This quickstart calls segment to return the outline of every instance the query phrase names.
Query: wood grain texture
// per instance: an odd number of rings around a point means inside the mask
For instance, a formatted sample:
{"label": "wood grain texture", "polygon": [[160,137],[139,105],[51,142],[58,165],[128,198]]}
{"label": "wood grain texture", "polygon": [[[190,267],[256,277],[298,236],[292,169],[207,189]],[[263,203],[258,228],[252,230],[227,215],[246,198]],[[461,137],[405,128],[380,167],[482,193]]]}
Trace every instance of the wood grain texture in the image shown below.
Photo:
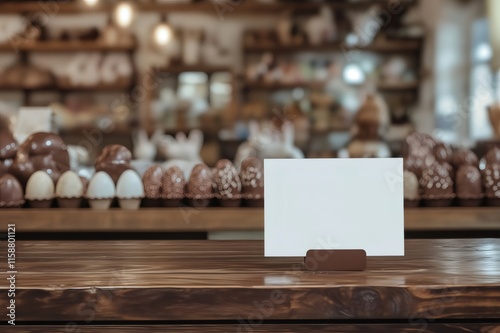
{"label": "wood grain texture", "polygon": [[[52,209],[40,210],[32,209],[0,210],[0,230],[6,230],[8,223],[17,223],[18,232],[165,232],[232,231],[262,231],[264,227],[264,209],[252,208],[215,208],[197,209],[189,207],[181,208],[161,208],[141,209],[137,211],[125,211],[118,209],[113,209],[106,211],[95,211],[88,209],[69,210],[63,209]],[[500,208],[485,207],[477,208],[468,208],[453,207],[449,208],[422,208],[405,210],[405,231],[468,230],[477,231],[500,230]]]}
{"label": "wood grain texture", "polygon": [[198,325],[194,326],[184,325],[159,326],[161,325],[139,326],[87,326],[70,324],[65,326],[18,326],[14,328],[10,327],[3,328],[2,333],[121,333],[197,333],[201,332],[210,333],[263,333],[267,332],[282,333],[308,333],[312,332],[329,333],[357,333],[361,332],[388,333],[400,333],[404,332],[413,333],[462,333],[466,332],[487,333],[498,333],[500,329],[500,324],[443,324],[421,323],[410,323],[406,324],[369,324],[347,325],[343,324],[337,325],[333,324],[327,325],[323,324],[313,325],[273,325],[261,324],[247,325],[243,324],[233,325]]}
{"label": "wood grain texture", "polygon": [[[239,320],[243,321],[317,319],[337,320],[384,319],[414,320],[500,318],[500,239],[476,240],[407,240],[405,257],[369,258],[366,272],[305,272],[300,258],[263,258],[263,241],[88,241],[64,242],[46,241],[17,243],[17,321],[74,321],[139,320]],[[0,307],[6,308],[7,292],[0,290]],[[6,243],[1,245],[1,261],[6,262]],[[0,281],[6,281],[6,274],[1,272]],[[6,284],[2,284],[1,289],[6,289]]]}

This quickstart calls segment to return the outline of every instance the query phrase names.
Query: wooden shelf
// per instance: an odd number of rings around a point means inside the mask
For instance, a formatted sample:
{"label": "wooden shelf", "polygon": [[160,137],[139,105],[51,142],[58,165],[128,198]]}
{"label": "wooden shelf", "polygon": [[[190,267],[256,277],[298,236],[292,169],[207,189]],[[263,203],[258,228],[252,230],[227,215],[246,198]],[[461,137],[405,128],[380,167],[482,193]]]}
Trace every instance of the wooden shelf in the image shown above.
{"label": "wooden shelf", "polygon": [[[292,2],[279,2],[267,4],[260,3],[256,1],[248,0],[241,2],[235,2],[232,6],[232,2],[224,3],[218,7],[211,1],[206,0],[202,1],[183,3],[141,3],[135,4],[136,11],[145,12],[199,12],[214,16],[222,14],[229,15],[264,14],[274,14],[289,10],[298,12],[311,11],[317,11],[324,3],[333,9],[360,9],[367,8],[375,4],[386,5],[390,0],[381,0],[359,1],[354,2],[348,1],[343,1],[317,2],[319,3],[298,1]],[[104,12],[109,13],[114,10],[116,4],[103,4],[92,7],[86,6],[81,2],[74,2],[53,4],[49,3],[45,4],[40,1],[29,1],[27,2],[9,2],[0,4],[0,12],[6,14],[17,14],[44,11],[42,12],[54,15],[59,14]],[[405,6],[413,5],[416,1],[412,0],[406,2]]]}
{"label": "wooden shelf", "polygon": [[172,74],[179,74],[185,72],[203,72],[209,74],[220,72],[232,72],[232,68],[225,66],[220,66],[198,65],[191,66],[185,65],[171,65],[173,66],[162,68],[155,68],[154,71],[161,74],[165,75]]}
{"label": "wooden shelf", "polygon": [[[280,83],[267,83],[260,81],[248,81],[244,83],[244,88],[251,90],[286,90],[298,88],[311,89],[323,88],[327,84],[324,82],[312,82],[292,83],[288,84]],[[382,91],[398,91],[419,90],[419,83],[415,81],[413,82],[385,83],[377,84],[377,90]]]}
{"label": "wooden shelf", "polygon": [[122,85],[114,85],[98,84],[100,85],[88,86],[79,86],[59,85],[55,85],[35,87],[6,86],[0,84],[0,91],[14,91],[16,90],[33,92],[38,91],[52,91],[75,92],[112,92],[116,91],[118,92],[131,89],[133,86],[132,84]]}
{"label": "wooden shelf", "polygon": [[421,51],[422,39],[406,39],[404,40],[379,40],[370,45],[364,47],[358,46],[354,47],[350,47],[341,42],[313,46],[315,45],[281,45],[279,44],[265,45],[245,46],[244,51],[248,53],[260,53],[264,52],[281,53],[289,53],[293,52],[297,53],[314,52],[334,52],[357,51],[375,52],[384,53],[411,53]]}
{"label": "wooden shelf", "polygon": [[[89,209],[48,209],[44,210],[30,209],[6,209],[0,210],[0,230],[7,230],[7,224],[15,223],[19,232],[199,232],[222,231],[262,231],[264,227],[264,209],[252,208],[214,208],[198,209],[187,207],[181,208],[154,208],[131,211],[116,209],[105,211],[96,211]],[[421,208],[405,210],[405,231],[477,231],[500,230],[500,208],[483,207],[479,208],[468,208],[453,207],[449,208]]]}
{"label": "wooden shelf", "polygon": [[[12,43],[10,44],[4,44],[0,45],[0,52],[15,52],[19,51],[34,52],[112,52],[126,52],[136,50],[136,44],[110,45],[94,41],[67,41],[53,40],[51,41],[41,41],[23,42],[19,44]],[[0,7],[0,12],[2,12],[1,5]]]}

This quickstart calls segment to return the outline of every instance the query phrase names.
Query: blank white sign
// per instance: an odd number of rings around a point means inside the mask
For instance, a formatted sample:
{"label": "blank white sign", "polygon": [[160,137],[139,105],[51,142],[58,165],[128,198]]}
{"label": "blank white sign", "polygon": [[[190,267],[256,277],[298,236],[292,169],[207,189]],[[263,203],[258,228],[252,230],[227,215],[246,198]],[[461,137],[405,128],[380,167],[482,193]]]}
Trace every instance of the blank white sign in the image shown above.
{"label": "blank white sign", "polygon": [[404,256],[404,217],[403,160],[399,158],[339,159],[269,159],[264,161],[265,193],[265,256],[284,256],[303,257],[309,249],[364,249],[369,256]]}

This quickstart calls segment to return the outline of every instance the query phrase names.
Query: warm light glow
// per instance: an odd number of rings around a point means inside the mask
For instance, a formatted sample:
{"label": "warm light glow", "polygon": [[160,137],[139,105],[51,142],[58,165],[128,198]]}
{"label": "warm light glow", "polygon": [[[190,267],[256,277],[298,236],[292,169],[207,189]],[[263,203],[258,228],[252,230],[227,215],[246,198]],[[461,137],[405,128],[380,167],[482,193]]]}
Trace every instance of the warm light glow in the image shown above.
{"label": "warm light glow", "polygon": [[164,46],[168,44],[171,41],[172,37],[172,30],[170,26],[168,24],[164,23],[160,23],[154,30],[154,40],[156,44],[160,46]]}
{"label": "warm light glow", "polygon": [[124,28],[130,26],[134,18],[134,10],[131,4],[129,3],[121,3],[116,7],[114,16],[116,24]]}
{"label": "warm light glow", "polygon": [[346,65],[343,71],[343,78],[346,83],[355,85],[358,84],[362,84],[365,80],[365,75],[359,65],[353,64],[350,64]]}
{"label": "warm light glow", "polygon": [[91,6],[91,7],[96,5],[99,1],[100,0],[82,0],[84,1],[86,5]]}

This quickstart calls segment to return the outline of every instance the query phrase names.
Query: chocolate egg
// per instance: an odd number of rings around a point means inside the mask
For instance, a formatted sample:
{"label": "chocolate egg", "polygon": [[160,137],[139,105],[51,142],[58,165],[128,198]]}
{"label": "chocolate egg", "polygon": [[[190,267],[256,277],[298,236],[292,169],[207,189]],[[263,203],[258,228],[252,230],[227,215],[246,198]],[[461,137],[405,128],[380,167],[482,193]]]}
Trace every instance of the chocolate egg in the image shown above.
{"label": "chocolate egg", "polygon": [[461,167],[463,165],[467,165],[478,166],[479,163],[477,155],[475,153],[468,149],[461,148],[454,152],[453,157],[453,166],[457,169]]}
{"label": "chocolate egg", "polygon": [[177,166],[173,166],[168,168],[163,176],[162,183],[162,197],[165,199],[180,199],[184,198],[185,194],[185,179],[183,171]]}
{"label": "chocolate egg", "polygon": [[216,197],[222,199],[239,199],[241,196],[241,182],[237,171],[232,162],[226,159],[223,159],[218,161],[213,171],[213,180]]}
{"label": "chocolate egg", "polygon": [[451,147],[448,145],[444,143],[441,142],[436,144],[433,148],[433,154],[435,158],[438,163],[447,163],[451,164],[452,162],[453,153]]}
{"label": "chocolate egg", "polygon": [[145,196],[146,198],[157,199],[162,196],[162,185],[164,173],[163,168],[159,165],[154,165],[149,168],[145,172],[142,179],[144,188]]}
{"label": "chocolate egg", "polygon": [[0,177],[0,208],[17,208],[21,207],[24,203],[24,198],[22,186],[18,180],[13,175],[9,174],[5,174]]}
{"label": "chocolate egg", "polygon": [[494,146],[489,150],[485,156],[486,163],[487,165],[492,164],[500,164],[500,150],[498,147]]}
{"label": "chocolate egg", "polygon": [[264,182],[263,163],[260,159],[253,157],[249,157],[242,162],[241,166],[240,177],[242,184],[242,195],[244,199],[253,200],[258,200],[263,199],[264,195]]}
{"label": "chocolate egg", "polygon": [[454,188],[453,190],[454,183],[448,172],[447,168],[441,164],[435,163],[430,167],[424,170],[422,176],[420,180],[420,185],[423,190],[423,198],[428,200],[452,199],[454,196]]}
{"label": "chocolate egg", "polygon": [[205,199],[212,198],[213,196],[212,173],[209,167],[204,164],[197,164],[193,169],[189,180],[187,184],[186,191],[186,197],[196,199]]}
{"label": "chocolate egg", "polygon": [[403,147],[403,157],[412,156],[423,158],[428,155],[432,155],[434,146],[436,145],[436,141],[429,135],[421,133],[416,132],[412,132],[411,134],[406,137]]}
{"label": "chocolate egg", "polygon": [[488,164],[483,172],[483,182],[485,193],[486,198],[495,198],[500,199],[500,164]]}
{"label": "chocolate egg", "polygon": [[218,161],[213,170],[213,180],[215,195],[222,207],[238,207],[241,202],[241,195],[242,185],[237,171],[232,162],[226,159]]}
{"label": "chocolate egg", "polygon": [[105,147],[95,162],[95,166],[96,172],[102,171],[110,175],[113,180],[116,184],[122,173],[126,171],[132,169],[130,162],[132,158],[132,153],[125,147],[121,145],[113,144],[115,145],[109,145]]}
{"label": "chocolate egg", "polygon": [[456,191],[458,199],[472,199],[481,198],[483,195],[482,181],[481,174],[479,170],[476,166],[468,165],[462,165],[458,170],[456,174]]}
{"label": "chocolate egg", "polygon": [[56,184],[61,174],[70,169],[70,164],[69,155],[66,146],[62,140],[58,135],[51,133],[39,132],[31,135],[21,144],[18,150],[13,164],[10,169],[13,175],[17,177],[24,186],[32,174],[36,171],[45,171],[52,179]]}
{"label": "chocolate egg", "polygon": [[45,200],[52,200],[55,196],[55,186],[53,181],[47,173],[43,171],[37,171],[30,177],[27,183],[26,187],[26,191],[25,198],[28,200],[38,201]]}
{"label": "chocolate egg", "polygon": [[404,169],[409,171],[417,176],[417,178],[421,177],[423,171],[425,167],[424,160],[415,157],[411,155],[405,158],[404,159]]}

